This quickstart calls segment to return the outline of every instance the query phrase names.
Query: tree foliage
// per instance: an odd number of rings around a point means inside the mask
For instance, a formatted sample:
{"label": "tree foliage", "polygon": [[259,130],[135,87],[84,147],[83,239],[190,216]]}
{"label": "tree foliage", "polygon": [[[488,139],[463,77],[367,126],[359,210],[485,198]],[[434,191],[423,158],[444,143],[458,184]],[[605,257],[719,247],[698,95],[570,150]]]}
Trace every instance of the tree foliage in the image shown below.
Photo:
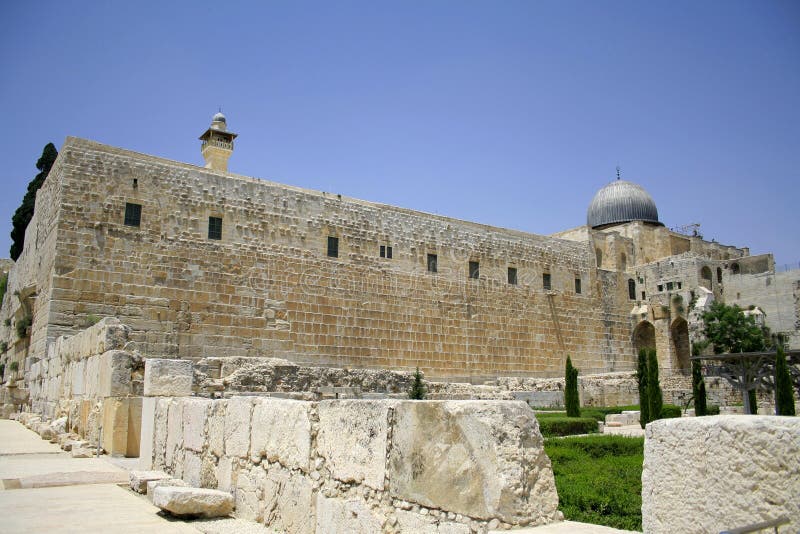
{"label": "tree foliage", "polygon": [[58,153],[55,147],[52,143],[48,143],[44,148],[41,156],[36,164],[37,169],[40,171],[28,185],[26,194],[24,196],[21,204],[15,212],[12,218],[12,229],[11,233],[12,243],[10,250],[10,256],[12,260],[16,261],[23,251],[24,245],[25,232],[34,212],[36,193],[43,185],[57,157]]}
{"label": "tree foliage", "polygon": [[568,417],[580,417],[580,408],[578,388],[577,377],[578,379],[578,370],[572,365],[570,356],[568,356],[566,361],[565,378],[565,402],[566,412]]}
{"label": "tree foliage", "polygon": [[417,366],[414,376],[414,379],[410,390],[408,394],[410,399],[415,400],[424,400],[426,396],[426,389],[423,382],[422,374]]}
{"label": "tree foliage", "polygon": [[663,405],[663,395],[660,387],[658,365],[657,355],[655,349],[649,349],[647,363],[648,370],[647,389],[647,399],[649,406],[649,420],[653,421],[661,418]]}
{"label": "tree foliage", "polygon": [[637,377],[639,397],[640,413],[640,424],[643,429],[649,421],[649,407],[647,383],[648,374],[647,369],[647,349],[641,347],[638,352],[638,361],[636,377]]}
{"label": "tree foliage", "polygon": [[[692,360],[692,382],[693,396],[696,416],[703,416],[708,415],[707,398],[706,390],[704,380],[702,374],[700,361],[696,360]],[[698,356],[702,353],[703,343],[695,343],[692,347],[692,356]]]}
{"label": "tree foliage", "polygon": [[775,372],[775,393],[776,415],[791,416],[796,415],[792,381],[789,371],[783,347],[779,346],[777,350]]}
{"label": "tree foliage", "polygon": [[719,302],[714,302],[709,311],[703,313],[703,319],[705,324],[704,333],[708,341],[712,343],[715,354],[749,352],[761,351],[767,349],[769,345],[769,329],[759,327],[752,316],[745,316],[742,309],[737,305],[730,306]]}
{"label": "tree foliage", "polygon": [[8,279],[8,275],[9,274],[5,273],[1,275],[0,276],[0,305],[1,305],[7,290]]}

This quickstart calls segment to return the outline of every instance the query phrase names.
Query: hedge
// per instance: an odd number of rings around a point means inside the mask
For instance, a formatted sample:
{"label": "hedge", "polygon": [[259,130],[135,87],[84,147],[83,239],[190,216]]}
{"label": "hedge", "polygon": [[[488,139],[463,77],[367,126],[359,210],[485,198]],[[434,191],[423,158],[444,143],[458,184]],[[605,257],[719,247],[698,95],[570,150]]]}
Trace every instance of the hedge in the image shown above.
{"label": "hedge", "polygon": [[537,418],[541,432],[544,437],[551,437],[564,436],[593,433],[598,431],[597,421],[593,418],[589,417],[567,417],[563,415],[547,414],[542,418],[542,414],[537,414]]}

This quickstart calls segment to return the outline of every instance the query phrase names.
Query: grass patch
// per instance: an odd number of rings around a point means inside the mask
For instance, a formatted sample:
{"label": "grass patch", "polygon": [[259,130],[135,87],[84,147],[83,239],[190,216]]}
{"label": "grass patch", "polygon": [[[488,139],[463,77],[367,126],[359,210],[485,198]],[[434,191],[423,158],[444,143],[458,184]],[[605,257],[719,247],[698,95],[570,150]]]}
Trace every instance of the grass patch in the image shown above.
{"label": "grass patch", "polygon": [[641,531],[641,482],[644,439],[618,436],[590,436],[545,439],[545,450],[551,460],[559,497],[559,507],[566,519],[624,529]]}
{"label": "grass patch", "polygon": [[572,417],[568,417],[563,413],[537,413],[536,416],[539,426],[541,432],[544,437],[566,436],[578,434],[584,434],[597,432],[598,428],[597,421],[589,417],[582,417],[576,418]]}

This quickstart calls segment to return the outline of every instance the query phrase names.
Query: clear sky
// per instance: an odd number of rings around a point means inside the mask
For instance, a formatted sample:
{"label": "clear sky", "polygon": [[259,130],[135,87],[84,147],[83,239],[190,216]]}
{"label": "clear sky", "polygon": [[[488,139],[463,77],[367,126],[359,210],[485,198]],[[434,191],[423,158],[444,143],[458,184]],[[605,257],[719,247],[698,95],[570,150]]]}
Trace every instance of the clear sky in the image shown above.
{"label": "clear sky", "polygon": [[229,166],[232,172],[544,235],[583,224],[592,195],[622,168],[622,177],[640,184],[655,198],[661,220],[669,227],[699,222],[705,238],[751,248],[751,254],[774,252],[778,265],[800,262],[800,2],[795,0],[647,1],[301,1],[163,1],[155,2],[0,2],[0,97],[3,128],[0,134],[0,257],[8,257],[10,220],[36,170],[34,165],[47,141],[60,146],[68,134],[184,162],[201,164],[198,138],[221,105],[230,129],[240,135]]}

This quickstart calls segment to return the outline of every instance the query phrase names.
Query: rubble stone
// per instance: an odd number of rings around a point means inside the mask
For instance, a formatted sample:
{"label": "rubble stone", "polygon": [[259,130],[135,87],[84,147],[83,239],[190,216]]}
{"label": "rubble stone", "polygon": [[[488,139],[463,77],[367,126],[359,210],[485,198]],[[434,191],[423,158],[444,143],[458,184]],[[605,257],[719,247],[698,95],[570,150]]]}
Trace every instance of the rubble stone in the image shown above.
{"label": "rubble stone", "polygon": [[232,512],[234,504],[233,497],[228,493],[219,490],[169,486],[161,486],[155,488],[153,492],[153,504],[165,511],[177,516],[197,516],[209,518],[227,516]]}

